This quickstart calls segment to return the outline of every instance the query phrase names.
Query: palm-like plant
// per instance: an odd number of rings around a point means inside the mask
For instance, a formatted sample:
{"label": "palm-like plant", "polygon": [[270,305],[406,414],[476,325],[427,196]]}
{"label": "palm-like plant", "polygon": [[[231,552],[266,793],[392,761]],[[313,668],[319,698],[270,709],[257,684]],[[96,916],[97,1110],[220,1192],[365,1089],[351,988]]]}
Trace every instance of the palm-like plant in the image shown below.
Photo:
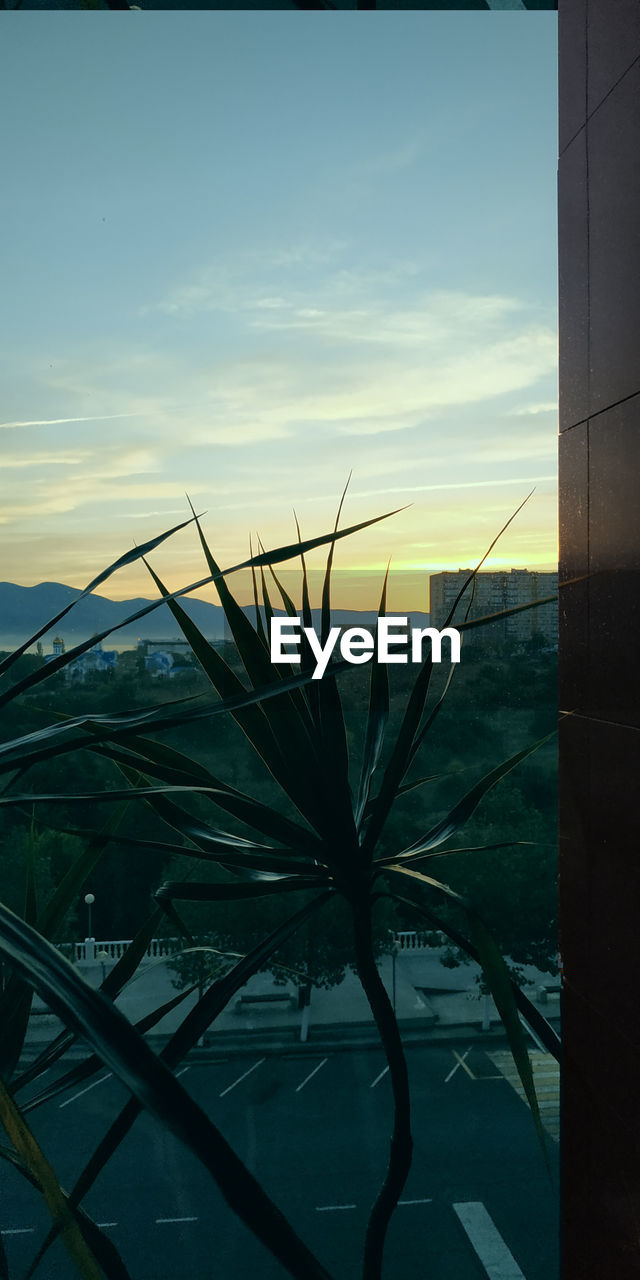
{"label": "palm-like plant", "polygon": [[[420,666],[399,727],[388,750],[389,692],[386,666],[371,663],[368,711],[357,787],[351,786],[345,722],[338,681],[346,663],[332,663],[321,682],[310,679],[314,663],[305,645],[297,674],[272,665],[266,633],[273,611],[265,569],[287,615],[298,617],[296,606],[274,570],[276,564],[300,558],[303,625],[313,625],[305,554],[324,543],[329,549],[322,592],[321,637],[325,644],[331,624],[331,577],[335,542],[375,521],[339,530],[342,501],[332,533],[294,544],[250,556],[243,565],[221,570],[193,513],[209,573],[204,580],[171,594],[148,562],[147,554],[175,529],[129,554],[86,587],[92,591],[121,564],[142,556],[160,593],[158,603],[167,603],[217,696],[203,705],[174,705],[64,721],[0,747],[0,767],[9,777],[0,804],[15,805],[71,798],[15,791],[30,765],[82,746],[115,760],[127,786],[93,796],[118,805],[103,830],[92,837],[44,912],[37,916],[30,877],[24,922],[0,906],[0,948],[16,970],[3,996],[6,1035],[4,1054],[5,1079],[15,1070],[29,1012],[31,988],[37,989],[70,1027],[29,1069],[0,1091],[0,1110],[13,1143],[12,1161],[44,1191],[55,1223],[37,1261],[60,1230],[82,1275],[128,1275],[113,1246],[80,1209],[83,1197],[144,1106],[182,1137],[212,1173],[230,1204],[292,1275],[307,1280],[328,1275],[212,1124],[180,1086],[171,1073],[237,991],[312,916],[330,908],[337,896],[347,902],[352,924],[354,961],[387,1057],[394,1096],[394,1122],[387,1173],[370,1215],[364,1247],[363,1280],[376,1280],[382,1273],[385,1233],[410,1169],[412,1147],[407,1069],[396,1019],[377,969],[373,943],[373,911],[381,895],[405,904],[479,960],[504,1024],[543,1146],[544,1142],[519,1010],[556,1055],[557,1036],[511,980],[497,946],[470,903],[424,871],[428,859],[441,854],[491,788],[541,743],[530,744],[477,782],[442,820],[412,833],[391,856],[381,844],[394,804],[425,779],[406,780],[447,692],[430,699],[433,664],[430,656]],[[157,1058],[141,1036],[167,1009],[158,1010],[136,1032],[110,1003],[134,971],[163,911],[191,942],[175,903],[185,900],[218,903],[292,892],[307,894],[305,904],[210,985]],[[59,919],[110,842],[119,841],[118,827],[127,804],[144,799],[171,830],[169,838],[154,848],[216,864],[222,880],[165,882],[156,892],[157,907],[99,993],[89,990],[48,942]],[[97,1054],[32,1099],[35,1106],[107,1063],[133,1094],[67,1197],[58,1186],[14,1099],[20,1088],[64,1053],[74,1033],[87,1038]],[[202,763],[156,737],[161,730],[231,714],[279,787],[285,804],[263,803],[216,776]],[[243,680],[201,633],[179,603],[179,597],[214,580],[247,680]],[[253,575],[255,622],[251,622],[226,582],[232,571],[249,567]],[[455,901],[468,924],[458,930],[438,914],[438,901]],[[47,669],[19,681],[0,698],[0,705],[45,677]],[[48,672],[59,669],[102,637],[93,638],[49,663]],[[189,796],[198,795],[215,811],[212,817],[194,816],[186,806]],[[220,811],[243,824],[250,834],[241,837],[218,826]],[[515,612],[510,609],[492,617],[455,622],[462,632]],[[387,579],[385,574],[378,613],[386,612]],[[447,620],[451,624],[464,587]]]}

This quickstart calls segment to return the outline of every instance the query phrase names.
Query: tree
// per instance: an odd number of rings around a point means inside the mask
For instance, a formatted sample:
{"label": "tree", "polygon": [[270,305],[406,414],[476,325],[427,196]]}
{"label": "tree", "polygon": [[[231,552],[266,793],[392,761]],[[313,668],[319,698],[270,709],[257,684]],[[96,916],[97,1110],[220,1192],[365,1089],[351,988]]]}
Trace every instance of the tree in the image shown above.
{"label": "tree", "polygon": [[[433,858],[432,872],[473,903],[492,932],[503,952],[514,965],[532,964],[543,971],[557,972],[558,939],[557,886],[557,843],[551,814],[545,819],[540,811],[526,803],[520,786],[506,778],[486,797],[466,828],[465,840],[470,848],[487,846],[486,851]],[[511,846],[491,848],[511,841]],[[457,949],[453,954],[462,957]]]}

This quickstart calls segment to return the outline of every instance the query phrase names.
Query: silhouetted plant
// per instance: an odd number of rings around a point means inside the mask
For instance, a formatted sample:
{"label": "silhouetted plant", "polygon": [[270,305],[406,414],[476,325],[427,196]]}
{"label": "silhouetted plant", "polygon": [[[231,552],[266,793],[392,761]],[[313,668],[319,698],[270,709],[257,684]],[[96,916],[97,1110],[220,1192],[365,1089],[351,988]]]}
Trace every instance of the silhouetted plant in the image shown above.
{"label": "silhouetted plant", "polygon": [[[147,561],[148,554],[182,525],[123,557],[87,586],[85,596],[122,565],[143,557],[160,593],[159,599],[119,624],[125,626],[166,601],[216,696],[108,714],[65,719],[0,746],[0,769],[7,777],[1,805],[72,802],[77,796],[23,791],[22,781],[30,766],[82,747],[115,761],[127,786],[80,797],[114,806],[104,827],[91,835],[43,910],[35,901],[33,867],[27,868],[24,920],[0,905],[0,951],[15,971],[0,999],[3,1038],[0,1113],[13,1147],[0,1150],[46,1198],[54,1223],[30,1270],[30,1276],[59,1232],[80,1275],[126,1278],[128,1273],[113,1244],[80,1207],[83,1199],[143,1107],[174,1132],[211,1172],[230,1206],[290,1273],[301,1280],[327,1280],[328,1274],[209,1119],[175,1079],[174,1070],[250,976],[266,965],[290,936],[341,898],[351,919],[354,961],[386,1053],[394,1100],[394,1123],[387,1172],[370,1216],[364,1244],[363,1280],[381,1277],[386,1231],[410,1169],[412,1145],[408,1077],[399,1029],[375,961],[372,927],[374,905],[383,896],[402,904],[478,960],[503,1022],[544,1150],[544,1142],[520,1011],[555,1055],[558,1037],[510,978],[499,949],[471,903],[424,870],[430,858],[441,855],[493,786],[547,739],[528,745],[476,782],[439,821],[408,831],[402,846],[390,854],[380,848],[389,815],[402,796],[428,779],[406,779],[447,693],[430,698],[433,663],[430,655],[420,665],[399,726],[387,748],[389,693],[386,666],[371,662],[368,709],[357,787],[351,787],[346,729],[338,681],[347,664],[333,661],[322,681],[313,681],[311,652],[304,645],[298,673],[271,664],[265,625],[274,612],[264,571],[268,570],[285,612],[293,617],[298,609],[275,573],[274,565],[300,558],[303,624],[313,625],[305,554],[325,544],[329,549],[322,593],[321,637],[324,644],[331,625],[331,577],[335,542],[377,521],[338,529],[342,501],[333,532],[303,541],[251,556],[243,564],[221,570],[193,513],[208,569],[207,578],[171,594]],[[144,1033],[189,993],[184,991],[133,1028],[111,1003],[136,970],[163,913],[191,944],[189,933],[175,905],[182,901],[221,904],[286,893],[306,894],[306,902],[210,983],[157,1057],[145,1042]],[[119,842],[127,805],[143,800],[168,827],[167,841],[126,839],[127,844],[217,865],[217,881],[171,880],[157,889],[157,906],[99,991],[91,990],[51,944],[55,929],[111,842]],[[94,1073],[104,1062],[132,1093],[68,1195],[64,1192],[28,1127],[27,1112]],[[232,716],[279,786],[284,804],[263,803],[213,774],[205,764],[157,738],[162,731],[222,716]],[[247,683],[189,619],[178,598],[215,581]],[[17,1068],[35,989],[67,1027],[26,1071]],[[95,1053],[19,1107],[15,1096],[63,1056],[76,1034],[87,1040]],[[0,697],[0,707],[59,671],[107,632],[80,644],[12,684]],[[240,568],[252,568],[256,623],[252,623],[226,581]],[[238,836],[184,807],[193,796],[246,826],[254,836]],[[65,614],[65,609],[0,665],[0,675]],[[455,622],[462,632],[519,611],[511,609],[490,617]],[[454,902],[464,923],[458,928],[437,906]],[[478,564],[461,591],[447,621],[449,625]],[[378,613],[385,614],[387,579],[385,574]],[[0,1252],[0,1275],[9,1274]]]}

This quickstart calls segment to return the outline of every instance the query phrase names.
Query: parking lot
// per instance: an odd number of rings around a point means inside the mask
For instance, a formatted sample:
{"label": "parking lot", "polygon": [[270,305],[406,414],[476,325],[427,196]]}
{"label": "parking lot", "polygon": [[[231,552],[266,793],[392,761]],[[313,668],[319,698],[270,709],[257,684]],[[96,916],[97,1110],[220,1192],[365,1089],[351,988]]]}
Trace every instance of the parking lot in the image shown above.
{"label": "parking lot", "polygon": [[[390,1280],[553,1280],[557,1275],[557,1176],[547,1174],[528,1109],[489,1053],[476,1044],[409,1049],[407,1054],[412,1088],[415,1148],[413,1167],[389,1233],[384,1276]],[[211,1117],[336,1280],[357,1278],[367,1215],[385,1172],[391,1119],[391,1090],[382,1052],[372,1051],[250,1056],[182,1066],[180,1080]],[[111,1236],[135,1280],[281,1280],[285,1272],[232,1214],[204,1168],[155,1122],[143,1114],[87,1197],[86,1208]],[[30,1114],[33,1127],[66,1188],[70,1186],[127,1095],[123,1087],[105,1070],[92,1080],[63,1094]],[[6,1173],[0,1223],[12,1275],[24,1270],[48,1228],[48,1217],[37,1197],[11,1169]],[[58,1244],[36,1274],[47,1280],[69,1280],[76,1273]],[[552,1166],[558,1148],[548,1140]]]}

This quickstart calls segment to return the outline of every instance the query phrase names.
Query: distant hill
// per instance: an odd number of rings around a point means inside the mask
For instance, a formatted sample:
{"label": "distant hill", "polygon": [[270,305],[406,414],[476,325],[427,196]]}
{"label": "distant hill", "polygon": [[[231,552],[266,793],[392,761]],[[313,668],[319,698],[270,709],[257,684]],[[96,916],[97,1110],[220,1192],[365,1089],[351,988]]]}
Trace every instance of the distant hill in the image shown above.
{"label": "distant hill", "polygon": [[[0,648],[12,648],[22,642],[73,600],[80,598],[81,590],[50,581],[29,588],[6,582],[0,584]],[[60,633],[68,648],[108,628],[112,628],[153,601],[143,598],[115,601],[93,593],[82,601],[56,626],[43,635],[42,642],[45,652],[50,648],[54,635]],[[120,647],[134,646],[138,639],[167,640],[180,638],[180,631],[167,605],[162,604],[146,616],[114,633],[112,643]],[[226,634],[223,608],[198,599],[182,597],[180,605],[208,639],[221,640]],[[332,619],[335,625],[370,625],[377,619],[375,611],[336,610]],[[410,617],[416,625],[427,625],[427,614],[412,613]],[[313,610],[314,625],[319,629],[320,610]],[[252,605],[245,610],[252,618],[254,613]]]}
{"label": "distant hill", "polygon": [[[10,583],[0,583],[0,644],[6,648],[21,642],[72,601],[80,597],[82,591],[54,582],[45,582],[29,588]],[[112,628],[153,601],[142,598],[136,598],[124,601],[114,601],[93,593],[78,604],[61,622],[41,638],[45,651],[59,632],[68,648],[107,628]],[[136,645],[137,639],[167,639],[179,636],[179,629],[167,605],[163,604],[145,617],[116,632],[112,643],[122,646]],[[208,639],[221,639],[224,634],[224,617],[222,608],[197,599],[184,598],[180,604]]]}

